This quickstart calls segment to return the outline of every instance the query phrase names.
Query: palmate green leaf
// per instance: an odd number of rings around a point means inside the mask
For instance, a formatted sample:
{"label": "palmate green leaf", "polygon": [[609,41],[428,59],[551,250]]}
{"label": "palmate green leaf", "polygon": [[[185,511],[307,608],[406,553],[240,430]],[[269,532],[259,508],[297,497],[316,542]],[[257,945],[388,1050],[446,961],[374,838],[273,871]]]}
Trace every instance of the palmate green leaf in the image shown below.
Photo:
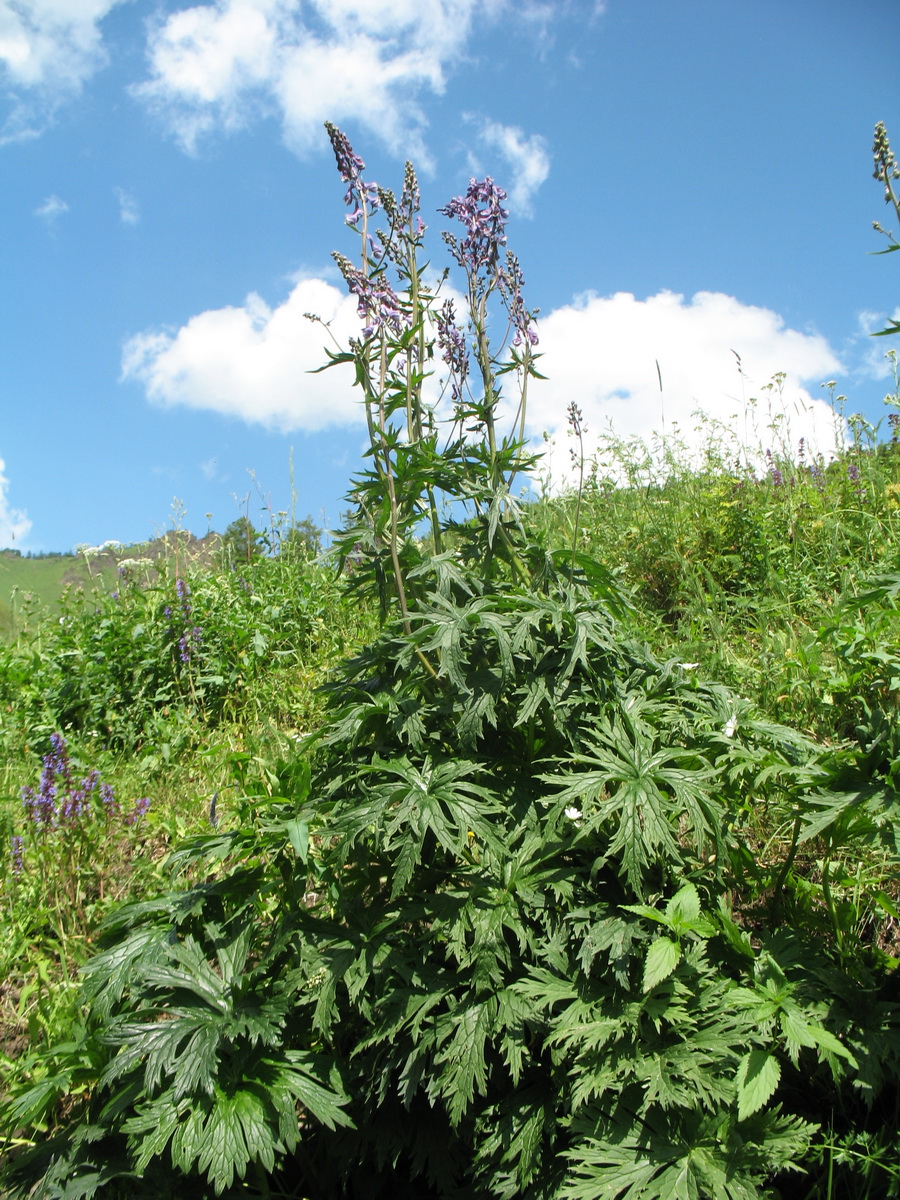
{"label": "palmate green leaf", "polygon": [[199,1091],[212,1092],[217,1068],[217,1050],[222,1032],[216,1020],[207,1013],[178,1011],[166,1015],[166,1019],[158,1020],[151,1011],[144,1021],[120,1021],[111,1026],[105,1035],[110,1044],[119,1046],[119,1051],[110,1061],[100,1080],[101,1087],[124,1075],[142,1065],[146,1090],[152,1094],[164,1078],[175,1077],[179,1095]]}
{"label": "palmate green leaf", "polygon": [[830,840],[841,840],[854,837],[864,837],[876,831],[877,823],[872,807],[883,801],[884,789],[864,788],[854,791],[842,792],[820,791],[803,798],[803,802],[807,807],[802,816],[802,828],[797,842],[802,843],[816,837],[828,834]]}
{"label": "palmate green leaf", "polygon": [[456,1126],[469,1109],[476,1092],[484,1093],[487,1080],[487,1041],[493,1035],[498,1003],[493,996],[482,1001],[465,1003],[443,1021],[449,1021],[453,1032],[446,1046],[437,1057],[437,1061],[443,1068],[440,1077],[434,1081],[434,1090],[442,1096],[447,1106],[451,1123]]}
{"label": "palmate green leaf", "polygon": [[740,1062],[737,1073],[738,1119],[744,1120],[763,1107],[773,1095],[780,1081],[781,1069],[779,1061],[771,1054],[763,1050],[755,1049],[744,1055]]}
{"label": "palmate green leaf", "polygon": [[642,988],[645,993],[650,991],[659,983],[666,979],[673,973],[681,959],[681,948],[679,944],[666,937],[659,937],[651,944],[646,955],[644,968]]}
{"label": "palmate green leaf", "polygon": [[170,1092],[137,1106],[134,1115],[122,1123],[122,1131],[128,1136],[130,1149],[134,1157],[134,1169],[138,1174],[142,1173],[151,1162],[163,1156],[181,1120],[181,1112]]}
{"label": "palmate green leaf", "polygon": [[401,851],[410,840],[421,843],[429,832],[445,850],[458,857],[467,850],[470,832],[488,847],[499,848],[498,837],[489,816],[502,812],[499,803],[492,792],[474,782],[471,777],[482,770],[478,763],[463,760],[437,762],[427,759],[416,767],[406,756],[389,762],[377,757],[365,774],[373,779],[385,779],[371,788],[372,802],[383,810],[388,851]]}
{"label": "palmate green leaf", "polygon": [[697,853],[712,834],[721,812],[710,791],[710,769],[691,765],[695,756],[676,747],[656,747],[655,734],[640,721],[618,716],[611,722],[604,722],[585,740],[590,750],[572,756],[571,762],[588,769],[565,771],[556,776],[542,776],[546,782],[563,786],[557,798],[562,805],[575,804],[584,812],[584,829],[600,829],[613,824],[609,853],[619,859],[622,873],[638,896],[643,890],[643,881],[650,867],[662,857],[674,864],[681,862],[684,853],[675,832],[691,833]]}
{"label": "palmate green leaf", "polygon": [[640,1122],[630,1122],[623,1111],[618,1119],[601,1116],[593,1129],[585,1116],[576,1122],[576,1130],[588,1134],[564,1154],[571,1164],[559,1200],[762,1200],[772,1194],[765,1183],[775,1170],[793,1165],[807,1149],[813,1127],[773,1111],[751,1118],[737,1127],[728,1113],[676,1115],[669,1120],[658,1112]]}

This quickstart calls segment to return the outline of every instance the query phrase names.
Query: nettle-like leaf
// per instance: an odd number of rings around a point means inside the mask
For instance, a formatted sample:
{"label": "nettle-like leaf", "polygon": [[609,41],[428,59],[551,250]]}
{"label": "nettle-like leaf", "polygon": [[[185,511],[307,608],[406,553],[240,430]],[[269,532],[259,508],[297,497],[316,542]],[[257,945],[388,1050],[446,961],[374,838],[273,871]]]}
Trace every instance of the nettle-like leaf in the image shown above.
{"label": "nettle-like leaf", "polygon": [[643,990],[648,993],[659,983],[668,978],[676,968],[681,958],[681,947],[677,942],[665,937],[660,937],[651,943],[646,956],[643,975]]}
{"label": "nettle-like leaf", "polygon": [[743,1120],[755,1113],[767,1103],[777,1089],[781,1076],[781,1067],[779,1061],[771,1054],[762,1050],[753,1050],[745,1054],[739,1065],[736,1079],[738,1091],[738,1119]]}

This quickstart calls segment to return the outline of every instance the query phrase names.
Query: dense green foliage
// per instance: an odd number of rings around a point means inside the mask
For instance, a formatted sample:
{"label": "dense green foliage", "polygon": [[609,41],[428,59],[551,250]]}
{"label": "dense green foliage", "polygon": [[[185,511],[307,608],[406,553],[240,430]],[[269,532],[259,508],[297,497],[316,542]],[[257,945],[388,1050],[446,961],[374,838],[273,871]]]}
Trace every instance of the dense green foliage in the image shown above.
{"label": "dense green foliage", "polygon": [[[469,285],[466,337],[424,282],[416,180],[409,168],[400,200],[361,181],[362,166],[338,130],[329,129],[363,244],[360,269],[338,260],[366,320],[365,336],[331,358],[335,369],[353,368],[370,427],[367,467],[352,484],[355,509],[329,563],[266,555],[251,537],[245,565],[124,584],[116,598],[71,600],[56,624],[39,624],[0,656],[5,743],[22,762],[28,731],[46,759],[39,791],[47,818],[25,830],[4,879],[9,924],[22,929],[24,898],[52,926],[25,939],[44,947],[67,938],[44,864],[55,853],[63,883],[87,885],[92,875],[73,845],[100,848],[134,886],[128,904],[76,892],[85,943],[105,914],[100,946],[31,1031],[4,1105],[10,1198],[278,1196],[335,1200],[394,1197],[560,1200],[898,1196],[895,1142],[900,1109],[900,764],[896,446],[857,436],[832,465],[773,453],[758,474],[710,452],[699,469],[670,454],[664,478],[638,478],[634,448],[612,447],[633,475],[589,464],[579,494],[520,505],[511,485],[530,462],[521,435],[535,343],[515,258],[501,259],[504,195],[485,180],[446,208],[467,232],[447,242]],[[155,801],[92,810],[57,730],[82,747],[162,773],[199,760],[203,738],[219,738],[189,837],[172,838],[166,873],[134,862],[137,821],[158,822]],[[447,365],[453,408],[448,433],[422,398],[436,347]],[[334,668],[315,708],[297,678],[330,658]],[[487,334],[499,303],[513,344],[492,351]],[[387,219],[375,252],[369,224],[380,209]]]}

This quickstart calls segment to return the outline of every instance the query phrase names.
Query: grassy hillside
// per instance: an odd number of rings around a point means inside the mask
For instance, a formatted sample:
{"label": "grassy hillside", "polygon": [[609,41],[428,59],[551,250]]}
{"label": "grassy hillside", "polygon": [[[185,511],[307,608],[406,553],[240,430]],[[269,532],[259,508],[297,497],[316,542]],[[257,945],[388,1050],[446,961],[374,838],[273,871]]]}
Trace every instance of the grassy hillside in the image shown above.
{"label": "grassy hillside", "polygon": [[211,564],[221,550],[222,537],[214,532],[200,539],[185,531],[173,531],[153,540],[128,546],[113,544],[100,548],[88,548],[81,552],[27,557],[10,550],[0,550],[0,636],[9,636],[36,609],[58,614],[62,598],[67,589],[114,590],[119,566],[124,561],[131,570],[155,568],[163,563],[176,572],[192,565]]}

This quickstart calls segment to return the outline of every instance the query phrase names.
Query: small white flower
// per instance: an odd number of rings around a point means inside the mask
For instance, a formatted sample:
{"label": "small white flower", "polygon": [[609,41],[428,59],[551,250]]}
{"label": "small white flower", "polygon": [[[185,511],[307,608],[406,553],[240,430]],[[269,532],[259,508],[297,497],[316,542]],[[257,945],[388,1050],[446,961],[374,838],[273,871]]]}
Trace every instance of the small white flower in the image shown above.
{"label": "small white flower", "polygon": [[737,719],[735,715],[732,715],[727,722],[723,730],[724,734],[727,738],[731,738],[734,734],[737,726]]}
{"label": "small white flower", "polygon": [[565,808],[565,816],[571,820],[578,821],[581,819],[582,815],[581,811],[573,806]]}
{"label": "small white flower", "polygon": [[700,662],[684,662],[679,665],[685,670],[695,670],[700,666]]}

